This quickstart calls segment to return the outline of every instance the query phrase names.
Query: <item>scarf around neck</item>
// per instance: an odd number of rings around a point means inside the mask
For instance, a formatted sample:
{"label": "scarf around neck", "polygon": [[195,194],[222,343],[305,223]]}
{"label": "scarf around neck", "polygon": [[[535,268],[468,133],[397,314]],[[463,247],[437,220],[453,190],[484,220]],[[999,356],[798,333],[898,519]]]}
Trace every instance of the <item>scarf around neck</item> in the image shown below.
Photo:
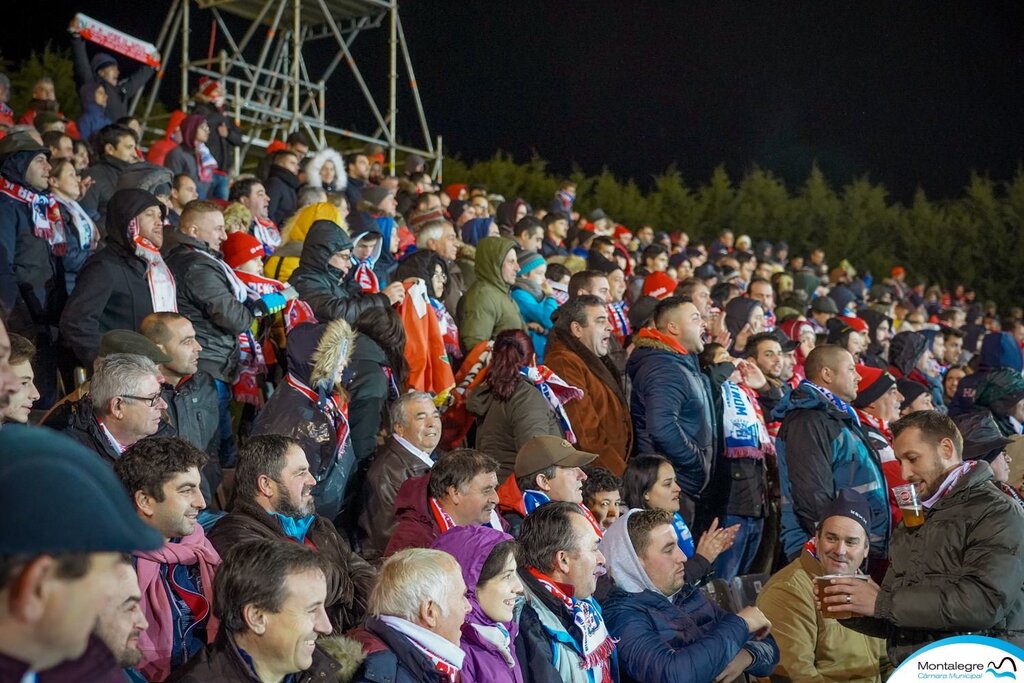
{"label": "scarf around neck", "polygon": [[380,620],[389,627],[400,633],[408,639],[414,647],[429,659],[435,670],[445,676],[450,683],[457,681],[465,659],[465,653],[456,646],[437,634],[407,620],[398,617],[387,615],[381,615]]}
{"label": "scarf around neck", "polygon": [[807,379],[801,381],[800,386],[817,392],[827,400],[840,411],[849,415],[857,426],[860,426],[860,419],[855,409],[849,404],[829,390],[814,383]]}
{"label": "scarf around neck", "polygon": [[936,505],[940,500],[951,493],[956,484],[962,476],[970,472],[977,466],[980,461],[976,460],[963,462],[963,463],[948,474],[946,478],[940,486],[936,493],[926,500],[922,500],[921,503],[926,509],[930,509]]}
{"label": "scarf around neck", "polygon": [[80,247],[84,250],[89,250],[98,233],[95,223],[77,201],[73,200],[56,197],[57,202],[66,210],[71,218],[71,225],[75,229]]}
{"label": "scarf around neck", "polygon": [[303,544],[308,531],[315,519],[315,515],[311,514],[300,518],[296,518],[286,515],[275,512],[270,514],[279,522],[283,532],[288,538],[292,539],[301,544]]}
{"label": "scarf around neck", "polygon": [[199,179],[201,183],[208,183],[212,181],[213,175],[218,168],[216,160],[205,143],[197,143],[195,147],[195,154]]}
{"label": "scarf around neck", "polygon": [[667,346],[672,350],[683,355],[688,355],[689,352],[674,338],[653,328],[642,328],[636,336],[640,339],[649,339]]}
{"label": "scarf around neck", "polygon": [[564,407],[565,403],[582,398],[584,392],[579,388],[569,385],[551,370],[545,366],[520,367],[520,374],[538,389],[550,408],[557,418],[566,440],[574,444],[578,442]]}
{"label": "scarf around neck", "polygon": [[282,240],[280,232],[276,225],[268,218],[264,218],[253,216],[252,233],[260,242],[264,249],[265,255],[268,257],[272,255],[276,248],[280,246]]}
{"label": "scarf around neck", "polygon": [[57,201],[53,195],[47,192],[39,192],[31,188],[11,181],[4,177],[0,176],[0,193],[9,197],[20,203],[30,205],[34,236],[47,242],[53,255],[58,256],[64,255],[67,250],[67,244],[64,223],[61,217]]}
{"label": "scarf around neck", "polygon": [[172,273],[164,261],[158,248],[148,239],[141,235],[138,216],[129,221],[128,230],[129,239],[134,248],[133,253],[145,263],[147,267],[146,277],[149,288],[154,312],[177,312],[176,284]]}

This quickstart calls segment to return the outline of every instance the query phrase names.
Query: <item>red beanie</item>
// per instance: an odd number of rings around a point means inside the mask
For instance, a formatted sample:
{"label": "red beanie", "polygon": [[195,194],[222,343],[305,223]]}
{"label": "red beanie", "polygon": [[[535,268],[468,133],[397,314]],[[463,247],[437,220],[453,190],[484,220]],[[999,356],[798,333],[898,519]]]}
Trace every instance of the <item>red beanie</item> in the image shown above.
{"label": "red beanie", "polygon": [[223,91],[221,83],[217,80],[205,76],[200,78],[198,83],[199,93],[208,98],[213,99],[218,91]]}
{"label": "red beanie", "polygon": [[620,224],[615,226],[613,234],[615,238],[619,238],[624,235],[628,235],[632,236],[632,232],[628,228]]}
{"label": "red beanie", "polygon": [[246,232],[231,232],[221,246],[225,262],[233,269],[238,267],[255,258],[263,258],[265,252],[262,245],[258,239]]}
{"label": "red beanie", "polygon": [[647,276],[643,284],[643,296],[651,296],[657,299],[664,299],[673,295],[677,285],[677,282],[665,272],[654,272]]}
{"label": "red beanie", "polygon": [[867,334],[869,331],[869,326],[867,322],[860,318],[852,316],[838,316],[839,319],[843,321],[846,325],[855,331],[860,333]]}
{"label": "red beanie", "polygon": [[860,364],[854,366],[861,379],[858,384],[857,396],[852,405],[864,409],[873,403],[892,387],[896,382],[895,378],[885,370]]}

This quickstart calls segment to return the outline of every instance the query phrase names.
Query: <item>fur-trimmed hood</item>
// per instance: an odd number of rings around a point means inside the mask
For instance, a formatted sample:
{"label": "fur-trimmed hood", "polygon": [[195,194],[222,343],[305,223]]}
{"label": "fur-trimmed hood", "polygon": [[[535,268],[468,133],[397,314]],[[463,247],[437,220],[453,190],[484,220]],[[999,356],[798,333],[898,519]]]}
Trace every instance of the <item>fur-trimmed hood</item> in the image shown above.
{"label": "fur-trimmed hood", "polygon": [[305,168],[306,180],[307,185],[313,187],[324,187],[319,173],[325,162],[330,161],[335,167],[335,179],[333,183],[334,191],[343,191],[347,186],[347,178],[346,169],[341,155],[333,149],[326,148],[316,153],[306,164]]}
{"label": "fur-trimmed hood", "polygon": [[333,391],[335,370],[341,364],[347,366],[350,360],[356,334],[345,320],[340,318],[329,322],[320,324],[306,323],[297,326],[288,334],[287,354],[289,371],[301,381],[314,390],[321,389],[328,393]]}
{"label": "fur-trimmed hood", "polygon": [[354,677],[360,666],[366,657],[361,643],[351,638],[340,635],[321,638],[317,641],[318,646],[335,660],[340,666],[337,679],[338,683],[349,683]]}

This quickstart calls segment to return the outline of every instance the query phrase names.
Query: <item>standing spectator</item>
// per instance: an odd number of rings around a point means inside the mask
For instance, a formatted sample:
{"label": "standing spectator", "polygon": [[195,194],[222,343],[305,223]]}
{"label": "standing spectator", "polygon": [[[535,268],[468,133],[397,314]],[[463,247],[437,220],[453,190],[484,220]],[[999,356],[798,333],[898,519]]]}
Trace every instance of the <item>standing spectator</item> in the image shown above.
{"label": "standing spectator", "polygon": [[483,526],[456,527],[439,537],[432,547],[450,554],[460,565],[471,609],[462,628],[461,648],[466,655],[461,670],[466,680],[500,683],[523,683],[523,667],[516,657],[515,645],[518,633],[518,623],[515,617],[515,604],[522,591],[522,584],[518,576],[515,554],[516,544],[508,534]]}
{"label": "standing spectator", "polygon": [[1003,436],[1020,435],[1024,430],[1024,375],[1007,368],[1000,368],[987,373],[978,387],[974,405],[982,412],[990,412]]}
{"label": "standing spectator", "polygon": [[436,316],[446,352],[453,367],[457,368],[463,356],[459,340],[458,326],[446,304],[453,286],[447,261],[437,253],[428,249],[414,252],[401,260],[395,272],[395,280],[401,282],[413,277],[418,277],[424,281],[427,291],[427,296]]}
{"label": "standing spectator", "polygon": [[568,233],[569,219],[563,213],[551,212],[544,217],[543,221],[545,234],[541,248],[541,253],[546,259],[555,256],[567,257],[569,253],[565,240]]}
{"label": "standing spectator", "polygon": [[262,435],[250,438],[241,451],[236,479],[236,498],[230,514],[218,521],[209,535],[209,540],[221,555],[226,557],[233,550],[253,541],[291,541],[311,548],[319,554],[327,580],[326,610],[333,630],[340,633],[360,625],[365,615],[366,602],[377,574],[368,563],[353,552],[330,520],[316,514],[312,491],[317,482],[310,472],[308,461],[300,443],[292,438],[278,435]]}
{"label": "standing spectator", "polygon": [[148,65],[141,65],[127,78],[121,79],[118,63],[114,57],[104,52],[96,53],[90,61],[86,51],[85,42],[79,34],[80,28],[75,20],[69,28],[71,39],[76,81],[81,85],[92,81],[101,83],[106,91],[108,100],[106,108],[109,118],[114,121],[129,115],[128,103],[145,85],[156,71]]}
{"label": "standing spectator", "polygon": [[499,463],[498,480],[502,483],[514,470],[518,450],[535,436],[550,435],[560,439],[567,438],[573,431],[563,406],[580,397],[580,390],[568,385],[546,368],[538,367],[530,338],[521,330],[507,330],[498,334],[492,349],[490,362],[485,380],[468,394],[467,409],[481,418],[476,435],[476,446],[496,459]]}
{"label": "standing spectator", "polygon": [[252,435],[275,434],[290,436],[298,441],[306,455],[310,471],[318,483],[314,493],[317,513],[333,521],[339,513],[351,469],[354,463],[349,436],[349,422],[339,393],[341,377],[348,362],[353,343],[353,334],[350,327],[341,319],[324,324],[304,323],[296,326],[288,335],[287,352],[287,375],[255,419],[251,431]]}
{"label": "standing spectator", "polygon": [[[82,667],[56,680],[112,683],[125,680],[109,650],[91,632],[101,611],[115,592],[117,566],[122,562],[123,553],[160,548],[161,536],[137,518],[125,492],[109,469],[95,461],[85,450],[67,438],[46,430],[17,425],[0,428],[0,536],[0,604],[5,605],[0,614],[0,670],[5,681],[47,681],[47,677],[36,674],[81,657]],[[7,340],[0,323],[0,347]],[[0,348],[0,360],[5,360],[6,348]]]}
{"label": "standing spectator", "polygon": [[[864,365],[857,365],[856,370],[860,378],[857,391],[857,396],[853,403],[865,435],[873,448],[876,457],[881,467],[889,491],[895,486],[906,484],[900,474],[900,466],[892,449],[892,439],[891,424],[900,418],[900,407],[904,397],[900,392],[895,378],[888,372]],[[901,520],[901,513],[894,497],[891,493],[887,493],[895,525]]]}
{"label": "standing spectator", "polygon": [[[220,464],[224,467],[233,467],[236,455],[235,439],[230,411],[231,389],[240,372],[240,350],[238,336],[252,325],[255,316],[249,306],[245,286],[221,258],[219,250],[226,237],[223,214],[215,203],[197,200],[186,206],[177,233],[178,245],[171,250],[167,262],[175,276],[179,312],[193,322],[200,346],[199,367],[213,377],[218,395],[219,412]],[[280,309],[284,304],[284,297],[273,292],[262,296],[268,307]]]}
{"label": "standing spectator", "polygon": [[60,208],[61,218],[64,222],[67,241],[67,251],[61,259],[67,293],[71,294],[75,287],[77,278],[90,254],[99,246],[99,231],[93,219],[78,202],[81,197],[81,181],[72,161],[68,159],[58,159],[52,165],[49,180],[49,187]]}
{"label": "standing spectator", "polygon": [[91,179],[92,184],[80,201],[83,207],[95,219],[105,237],[118,229],[112,220],[108,226],[107,216],[109,203],[118,189],[119,176],[138,160],[136,153],[137,143],[135,135],[129,128],[112,123],[99,131],[96,146],[98,157],[82,175],[87,179]]}
{"label": "standing spectator", "polygon": [[191,114],[182,121],[180,128],[182,141],[180,145],[168,152],[163,165],[175,175],[183,174],[189,176],[196,185],[199,199],[206,199],[211,185],[216,164],[206,145],[210,135],[210,126],[205,117],[199,114]]}
{"label": "standing spectator", "polygon": [[355,210],[362,200],[362,194],[368,183],[370,172],[370,163],[365,153],[355,152],[346,156],[345,161],[346,183],[344,191],[350,207]]}
{"label": "standing spectator", "polygon": [[496,472],[499,466],[493,459],[479,451],[471,449],[456,449],[440,457],[429,473],[407,480],[399,490],[395,505],[396,528],[384,553],[385,558],[407,548],[430,546],[439,535],[456,526],[489,524],[494,528],[503,528],[494,511],[498,501]]}
{"label": "standing spectator", "polygon": [[270,201],[268,212],[269,218],[277,225],[282,225],[298,209],[297,198],[297,193],[300,183],[298,175],[300,170],[299,157],[293,151],[283,150],[274,154],[273,159],[265,185]]}
{"label": "standing spectator", "polygon": [[669,514],[658,510],[629,510],[609,531],[602,543],[602,551],[608,553],[610,574],[616,583],[605,603],[609,631],[618,639],[618,652],[624,681],[664,681],[668,683],[717,680],[731,681],[746,674],[764,677],[771,673],[779,659],[779,648],[769,634],[771,623],[758,607],[748,606],[733,615],[712,604],[702,592],[687,586],[684,579],[685,557],[676,544]]}
{"label": "standing spectator", "polygon": [[32,365],[36,352],[34,345],[28,340],[18,334],[9,334],[9,356],[8,361],[10,370],[14,376],[14,393],[8,395],[4,393],[6,400],[6,405],[0,407],[0,424],[7,423],[15,423],[28,424],[33,404],[41,397],[34,383],[34,374]]}
{"label": "standing spectator", "polygon": [[841,621],[824,616],[816,604],[815,581],[823,575],[858,575],[867,559],[870,509],[863,495],[851,490],[843,490],[822,512],[823,518],[817,526],[814,546],[803,549],[798,557],[772,577],[758,596],[757,605],[771,622],[773,636],[780,644],[780,663],[772,678],[786,681],[821,680],[856,680],[882,683],[891,671],[883,640],[858,633],[844,627]]}
{"label": "standing spectator", "polygon": [[620,475],[633,448],[633,427],[623,383],[623,374],[610,357],[612,327],[609,323],[607,308],[600,298],[590,295],[576,295],[570,290],[570,299],[558,309],[547,353],[547,366],[567,383],[584,391],[581,398],[566,405],[568,420],[573,425],[578,448],[598,454],[596,464],[608,468],[613,474]]}
{"label": "standing spectator", "polygon": [[[538,508],[553,501],[564,501],[583,505],[583,483],[587,477],[582,468],[594,461],[596,454],[578,451],[567,441],[556,436],[543,435],[532,438],[522,446],[517,454],[515,473],[517,485],[523,496],[523,512],[527,515],[531,514]],[[598,531],[599,527],[596,519],[592,519],[587,509],[584,513]]]}
{"label": "standing spectator", "polygon": [[210,612],[213,604],[214,576],[221,559],[206,537],[196,518],[205,505],[200,489],[200,472],[206,461],[205,454],[181,439],[156,438],[143,441],[127,450],[115,465],[115,471],[133,500],[138,517],[158,531],[165,541],[163,547],[154,551],[135,551],[134,556],[142,595],[141,608],[150,627],[140,635],[139,647],[143,655],[138,669],[151,681],[162,681],[205,646],[216,639],[219,620]]}
{"label": "standing spectator", "polygon": [[362,644],[366,657],[353,678],[353,683],[392,681],[396,683],[449,683],[460,680],[460,673],[466,655],[459,647],[466,615],[472,608],[466,597],[467,589],[457,562],[445,552],[422,548],[411,548],[395,555],[383,565],[378,583],[371,594],[369,608],[370,615],[363,627],[350,634]]}
{"label": "standing spectator", "polygon": [[347,178],[344,174],[344,163],[340,154],[333,149],[327,147],[313,155],[304,167],[307,186],[320,188],[329,193],[343,193],[346,188]]}
{"label": "standing spectator", "polygon": [[856,399],[859,379],[853,359],[849,352],[836,346],[824,345],[815,348],[808,357],[806,365],[807,378],[776,406],[773,417],[782,421],[776,441],[782,498],[781,539],[785,556],[791,560],[797,557],[804,545],[813,535],[824,508],[840,489],[856,488],[867,496],[871,511],[871,525],[869,537],[873,558],[884,558],[890,531],[890,517],[885,479],[872,446],[851,403]]}
{"label": "standing spectator", "polygon": [[1024,367],[1021,349],[1010,332],[992,332],[985,335],[982,340],[977,372],[966,376],[960,381],[949,408],[950,416],[956,417],[973,411],[977,390],[987,374],[999,368],[1008,368],[1020,373]]}
{"label": "standing spectator", "polygon": [[497,333],[507,329],[523,329],[524,325],[517,306],[510,297],[511,286],[515,283],[518,270],[518,262],[514,249],[515,243],[510,239],[499,237],[486,237],[478,244],[476,255],[476,279],[460,303],[459,319],[461,342],[467,353],[482,341],[493,339]]}
{"label": "standing spectator", "polygon": [[198,189],[196,183],[188,174],[181,173],[174,176],[172,183],[167,219],[169,224],[174,228],[178,228],[180,224],[180,217],[188,203],[198,198]]}
{"label": "standing spectator", "polygon": [[521,555],[519,571],[526,598],[519,620],[520,634],[516,647],[519,662],[525,667],[523,680],[580,683],[616,681],[618,670],[616,640],[608,633],[600,607],[593,598],[598,575],[604,573],[605,557],[599,549],[599,536],[579,505],[567,502],[553,502],[540,508],[525,519],[519,540]]}
{"label": "standing spectator", "polygon": [[442,220],[434,220],[426,223],[421,227],[417,237],[417,249],[432,251],[444,259],[448,267],[449,286],[444,301],[446,309],[454,316],[458,311],[458,303],[467,290],[463,273],[456,260],[459,242],[454,227],[450,222]]}
{"label": "standing spectator", "polygon": [[552,315],[558,307],[558,303],[554,296],[554,292],[546,278],[546,264],[542,256],[535,252],[524,252],[518,257],[519,268],[515,282],[511,289],[511,297],[518,307],[521,317],[526,324],[537,356],[537,362],[542,364],[548,335],[553,325]]}
{"label": "standing spectator", "polygon": [[108,94],[104,83],[100,81],[90,81],[80,87],[79,92],[82,105],[82,112],[77,121],[77,126],[84,140],[91,140],[96,133],[112,123],[106,111],[108,100]]}
{"label": "standing spectator", "polygon": [[199,89],[192,98],[195,103],[194,112],[206,118],[210,131],[206,144],[216,163],[218,169],[214,171],[213,197],[224,200],[228,199],[227,174],[234,167],[234,149],[244,144],[241,132],[230,115],[224,111],[225,93],[222,82],[206,77],[201,77],[198,83]]}
{"label": "standing spectator", "polygon": [[[654,315],[654,328],[644,328],[637,333],[635,347],[627,366],[632,383],[631,410],[636,434],[635,453],[655,452],[664,454],[673,464],[679,484],[686,498],[683,502],[683,517],[692,520],[694,504],[711,479],[713,459],[718,450],[720,425],[715,414],[709,378],[700,371],[697,355],[705,348],[702,338],[706,325],[695,305],[676,297],[670,297],[657,304]],[[672,376],[675,381],[664,381]]]}
{"label": "standing spectator", "polygon": [[441,422],[439,413],[431,395],[424,392],[409,392],[398,398],[390,408],[392,434],[377,450],[371,461],[363,487],[362,505],[358,518],[358,531],[361,555],[372,563],[379,559],[395,529],[394,504],[399,489],[403,481],[426,474],[434,464],[434,452],[441,438]]}
{"label": "standing spectator", "polygon": [[[354,240],[358,246],[362,234],[372,235],[376,232],[377,244],[369,264],[380,287],[386,286],[391,280],[397,264],[395,256],[399,248],[399,229],[394,217],[396,208],[395,197],[393,193],[383,187],[368,187],[363,192],[362,202],[356,208],[358,214],[366,228],[364,232],[354,231]],[[365,257],[359,261],[366,261]],[[353,221],[354,225],[359,223]]]}
{"label": "standing spectator", "polygon": [[866,634],[886,638],[889,658],[896,667],[927,643],[970,632],[980,632],[1018,646],[1024,643],[1024,563],[1019,562],[1024,535],[1024,514],[1019,505],[991,483],[992,469],[978,460],[962,462],[963,439],[951,419],[934,411],[923,411],[893,423],[894,447],[905,480],[917,486],[924,510],[924,524],[910,529],[905,522],[896,528],[888,551],[891,564],[880,587],[872,582],[841,578],[825,589],[824,607],[831,611],[851,611],[856,618],[841,621],[843,625]]}
{"label": "standing spectator", "polygon": [[250,211],[252,218],[252,223],[249,230],[263,245],[266,253],[271,254],[280,246],[282,239],[278,226],[269,217],[270,200],[263,182],[253,177],[238,178],[230,189],[229,200],[241,204]]}
{"label": "standing spectator", "polygon": [[118,329],[137,330],[143,319],[153,311],[177,311],[177,291],[174,277],[159,252],[164,240],[163,223],[166,209],[153,195],[142,190],[119,190],[111,200],[109,208],[109,225],[104,247],[89,258],[77,279],[76,286],[60,319],[61,332],[83,365],[90,366],[97,355],[101,337],[109,331]]}

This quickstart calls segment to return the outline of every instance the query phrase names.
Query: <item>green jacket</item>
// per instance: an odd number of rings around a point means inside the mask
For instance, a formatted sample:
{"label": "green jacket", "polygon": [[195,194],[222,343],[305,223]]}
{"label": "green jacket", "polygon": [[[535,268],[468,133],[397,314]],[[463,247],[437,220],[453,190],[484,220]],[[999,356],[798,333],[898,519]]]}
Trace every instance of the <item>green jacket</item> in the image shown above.
{"label": "green jacket", "polygon": [[1020,646],[1024,644],[1024,517],[1019,505],[993,483],[991,468],[982,460],[931,508],[926,510],[924,525],[908,529],[902,522],[894,531],[889,550],[891,564],[877,597],[874,618],[843,620],[843,624],[864,633],[886,637],[890,660],[896,666],[920,648],[936,640],[971,633],[994,637]]}
{"label": "green jacket", "polygon": [[515,245],[512,239],[497,237],[486,237],[477,244],[475,272],[476,279],[459,304],[460,314],[459,327],[461,344],[468,353],[479,342],[495,338],[497,333],[509,329],[525,329],[518,307],[510,296],[511,285],[503,280],[501,274],[502,263],[508,253]]}
{"label": "green jacket", "polygon": [[883,640],[846,629],[839,620],[824,618],[816,607],[813,580],[824,573],[821,564],[808,551],[803,551],[795,560],[771,577],[757,598],[757,605],[772,623],[772,634],[780,648],[780,662],[771,678],[773,682],[795,681],[811,683],[838,681],[865,683],[880,683],[892,672]]}

